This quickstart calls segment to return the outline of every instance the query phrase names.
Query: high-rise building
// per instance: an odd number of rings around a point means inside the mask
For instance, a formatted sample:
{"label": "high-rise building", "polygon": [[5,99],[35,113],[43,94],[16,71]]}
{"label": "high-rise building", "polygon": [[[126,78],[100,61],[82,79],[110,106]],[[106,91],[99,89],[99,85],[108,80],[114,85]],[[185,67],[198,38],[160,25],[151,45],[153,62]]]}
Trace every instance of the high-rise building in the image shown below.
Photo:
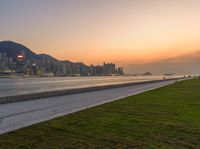
{"label": "high-rise building", "polygon": [[25,64],[26,56],[24,51],[20,52],[22,53],[16,55],[16,72],[20,74],[23,73],[27,72],[26,71],[26,67]]}
{"label": "high-rise building", "polygon": [[115,64],[111,63],[104,63],[106,62],[103,63],[104,75],[111,75],[115,74]]}

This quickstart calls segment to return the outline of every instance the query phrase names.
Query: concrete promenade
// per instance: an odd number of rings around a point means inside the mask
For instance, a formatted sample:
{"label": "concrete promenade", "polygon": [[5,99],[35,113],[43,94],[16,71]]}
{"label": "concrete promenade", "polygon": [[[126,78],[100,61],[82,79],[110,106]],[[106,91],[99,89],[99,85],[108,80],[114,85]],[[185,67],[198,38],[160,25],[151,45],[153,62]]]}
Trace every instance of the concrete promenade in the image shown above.
{"label": "concrete promenade", "polygon": [[[11,96],[24,95],[29,94],[33,94],[47,92],[55,91],[66,90],[81,88],[85,88],[89,87],[100,86],[110,85],[127,83],[134,82],[141,82],[148,81],[159,80],[163,79],[163,76],[103,76],[99,77],[53,77],[25,78],[6,78],[4,79],[0,78],[0,97]],[[172,77],[167,77],[168,79],[171,78],[176,78],[181,76],[170,76]]]}
{"label": "concrete promenade", "polygon": [[117,88],[113,88],[102,90],[93,91],[81,93],[73,94],[62,96],[45,98],[33,100],[4,104],[0,105],[0,134],[8,132],[28,126],[44,121],[49,120],[54,118],[72,113],[78,111],[91,107],[99,105],[126,97],[132,95],[133,95],[147,91],[164,86],[171,84],[175,82],[175,80],[169,80],[167,81],[152,82],[150,83],[137,84],[130,86],[126,86]]}

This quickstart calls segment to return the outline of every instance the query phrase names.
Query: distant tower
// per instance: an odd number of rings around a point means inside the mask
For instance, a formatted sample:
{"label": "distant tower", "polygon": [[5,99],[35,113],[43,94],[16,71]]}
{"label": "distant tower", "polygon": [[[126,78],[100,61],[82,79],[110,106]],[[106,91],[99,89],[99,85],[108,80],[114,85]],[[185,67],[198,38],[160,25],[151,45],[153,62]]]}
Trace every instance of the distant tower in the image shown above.
{"label": "distant tower", "polygon": [[25,73],[25,60],[26,58],[25,51],[21,51],[21,53],[17,54],[16,59],[16,72],[20,74],[23,73]]}

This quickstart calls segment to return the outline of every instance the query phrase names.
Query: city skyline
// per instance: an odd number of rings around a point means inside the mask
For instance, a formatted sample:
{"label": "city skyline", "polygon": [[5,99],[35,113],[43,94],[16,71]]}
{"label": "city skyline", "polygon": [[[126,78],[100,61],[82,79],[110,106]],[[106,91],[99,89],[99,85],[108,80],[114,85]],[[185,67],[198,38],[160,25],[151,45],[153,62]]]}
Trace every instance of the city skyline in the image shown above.
{"label": "city skyline", "polygon": [[93,1],[89,0],[78,0],[74,1],[68,0],[59,0],[55,2],[51,0],[33,1],[18,0],[14,1],[8,0],[1,0],[0,11],[1,24],[1,31],[0,40],[12,40],[26,45],[32,49],[37,53],[47,53],[61,60],[83,61],[87,64],[99,64],[104,61],[109,61],[121,65],[125,65],[150,62],[195,52],[199,50],[200,30],[198,26],[200,25],[200,10],[198,7],[200,3],[198,0],[193,0],[189,1],[185,0],[173,0],[168,1],[162,0],[147,1],[149,0],[133,1],[126,0],[124,1],[117,0],[113,1],[97,0]]}
{"label": "city skyline", "polygon": [[116,67],[116,65],[112,63],[105,63],[104,61],[103,65],[87,65],[82,62],[72,62],[68,60],[62,61],[58,60],[55,58],[47,54],[37,54],[32,51],[32,50],[21,44],[10,41],[2,41],[4,42],[0,42],[0,76],[29,76],[51,77],[55,76],[59,77],[76,76],[114,76],[124,75],[124,72],[123,67]]}

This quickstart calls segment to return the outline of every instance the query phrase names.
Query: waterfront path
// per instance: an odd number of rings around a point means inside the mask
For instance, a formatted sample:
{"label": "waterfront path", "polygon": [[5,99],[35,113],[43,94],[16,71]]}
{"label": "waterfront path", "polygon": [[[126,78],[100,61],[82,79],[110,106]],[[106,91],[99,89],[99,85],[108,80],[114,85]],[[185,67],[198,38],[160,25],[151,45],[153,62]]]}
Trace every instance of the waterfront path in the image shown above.
{"label": "waterfront path", "polygon": [[27,101],[17,102],[6,104],[0,105],[0,134],[8,132],[28,126],[44,121],[48,120],[71,113],[85,109],[91,107],[116,100],[121,98],[140,93],[147,91],[164,86],[171,84],[175,82],[174,80],[165,81],[155,82],[143,84],[139,84],[131,86],[116,88],[103,90],[80,93],[63,96],[47,98],[40,99]]}
{"label": "waterfront path", "polygon": [[[99,86],[111,85],[124,83],[137,82],[142,82],[146,81],[159,80],[163,78],[163,76],[102,76],[100,77],[52,77],[42,78],[44,77],[36,78],[10,78],[0,79],[0,97],[11,96],[21,95],[25,94],[44,93],[42,92],[56,91],[73,89],[90,87]],[[179,76],[172,76],[170,77],[166,77],[168,78],[181,77]]]}

